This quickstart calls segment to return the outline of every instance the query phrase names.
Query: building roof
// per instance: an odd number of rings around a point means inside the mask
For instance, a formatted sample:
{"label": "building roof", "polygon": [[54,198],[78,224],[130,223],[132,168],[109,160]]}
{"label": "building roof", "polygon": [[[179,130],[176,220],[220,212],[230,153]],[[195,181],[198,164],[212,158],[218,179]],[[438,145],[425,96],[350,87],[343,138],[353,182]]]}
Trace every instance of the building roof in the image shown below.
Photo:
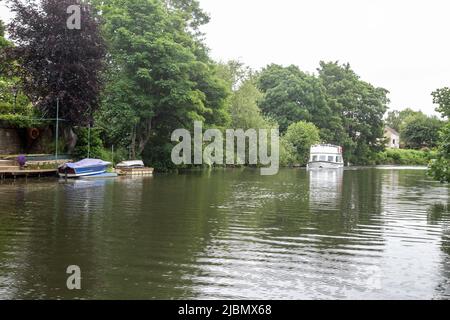
{"label": "building roof", "polygon": [[390,132],[395,135],[400,136],[400,135],[397,131],[390,127],[387,127],[386,125],[385,130],[391,131]]}

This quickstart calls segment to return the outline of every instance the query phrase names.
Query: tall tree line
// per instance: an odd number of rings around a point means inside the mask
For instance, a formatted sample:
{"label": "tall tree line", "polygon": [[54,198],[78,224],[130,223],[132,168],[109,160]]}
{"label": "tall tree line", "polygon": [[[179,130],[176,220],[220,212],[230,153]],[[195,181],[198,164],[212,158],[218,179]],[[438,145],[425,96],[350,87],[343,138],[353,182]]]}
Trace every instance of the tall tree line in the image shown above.
{"label": "tall tree line", "polygon": [[[15,17],[7,30],[16,47],[4,50],[20,67],[16,75],[22,79],[22,86],[35,107],[50,118],[55,114],[56,100],[61,104],[61,117],[65,119],[68,127],[92,124],[101,130],[101,137],[106,145],[126,150],[130,157],[141,157],[158,167],[170,167],[171,133],[176,127],[192,128],[193,121],[201,119],[207,127],[226,128],[269,128],[278,126],[285,138],[285,150],[300,150],[299,141],[314,141],[337,144],[344,147],[346,161],[353,164],[368,164],[376,153],[384,148],[383,129],[383,116],[387,110],[387,90],[376,87],[361,79],[349,65],[336,62],[321,62],[315,74],[307,73],[294,66],[269,65],[260,71],[253,71],[238,62],[216,63],[209,56],[201,29],[210,19],[195,0],[32,0],[8,0]],[[66,30],[67,7],[74,3],[82,6],[81,30]]]}

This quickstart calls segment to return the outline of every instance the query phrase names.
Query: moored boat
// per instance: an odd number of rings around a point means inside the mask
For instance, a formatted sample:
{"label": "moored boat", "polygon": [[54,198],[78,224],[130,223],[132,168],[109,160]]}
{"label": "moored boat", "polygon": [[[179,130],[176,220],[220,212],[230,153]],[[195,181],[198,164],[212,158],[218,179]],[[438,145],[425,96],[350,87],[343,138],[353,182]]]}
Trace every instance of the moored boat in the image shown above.
{"label": "moored boat", "polygon": [[112,163],[97,159],[85,159],[78,162],[72,163],[66,163],[62,165],[58,168],[58,172],[61,177],[74,178],[86,176],[92,176],[106,173],[108,167]]}
{"label": "moored boat", "polygon": [[124,161],[116,165],[116,168],[121,169],[125,169],[140,168],[144,168],[144,164],[142,160],[134,160],[130,161]]}
{"label": "moored boat", "polygon": [[344,166],[342,147],[328,144],[320,144],[311,146],[309,162],[307,166],[308,169],[332,169],[343,168]]}

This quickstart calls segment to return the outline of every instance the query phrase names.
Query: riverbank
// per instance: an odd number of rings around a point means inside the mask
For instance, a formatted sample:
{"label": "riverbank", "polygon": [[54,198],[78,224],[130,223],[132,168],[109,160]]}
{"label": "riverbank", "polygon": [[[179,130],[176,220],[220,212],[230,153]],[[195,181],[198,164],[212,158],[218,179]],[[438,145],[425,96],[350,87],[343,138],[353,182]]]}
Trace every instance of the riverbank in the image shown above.
{"label": "riverbank", "polygon": [[374,164],[379,165],[415,165],[428,166],[430,161],[437,158],[437,152],[430,150],[423,150],[401,149],[386,149],[386,150],[377,154],[374,158]]}

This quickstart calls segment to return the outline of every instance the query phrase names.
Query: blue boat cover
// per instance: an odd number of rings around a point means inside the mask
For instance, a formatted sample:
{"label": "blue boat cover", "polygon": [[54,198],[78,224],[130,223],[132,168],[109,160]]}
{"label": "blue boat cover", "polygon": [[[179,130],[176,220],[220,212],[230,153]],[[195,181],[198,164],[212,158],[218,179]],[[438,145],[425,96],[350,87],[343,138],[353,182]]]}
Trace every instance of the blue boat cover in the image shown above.
{"label": "blue boat cover", "polygon": [[69,168],[76,169],[89,167],[96,166],[107,166],[111,164],[110,162],[106,162],[102,160],[98,159],[84,159],[80,161],[73,163],[66,163],[65,166]]}

